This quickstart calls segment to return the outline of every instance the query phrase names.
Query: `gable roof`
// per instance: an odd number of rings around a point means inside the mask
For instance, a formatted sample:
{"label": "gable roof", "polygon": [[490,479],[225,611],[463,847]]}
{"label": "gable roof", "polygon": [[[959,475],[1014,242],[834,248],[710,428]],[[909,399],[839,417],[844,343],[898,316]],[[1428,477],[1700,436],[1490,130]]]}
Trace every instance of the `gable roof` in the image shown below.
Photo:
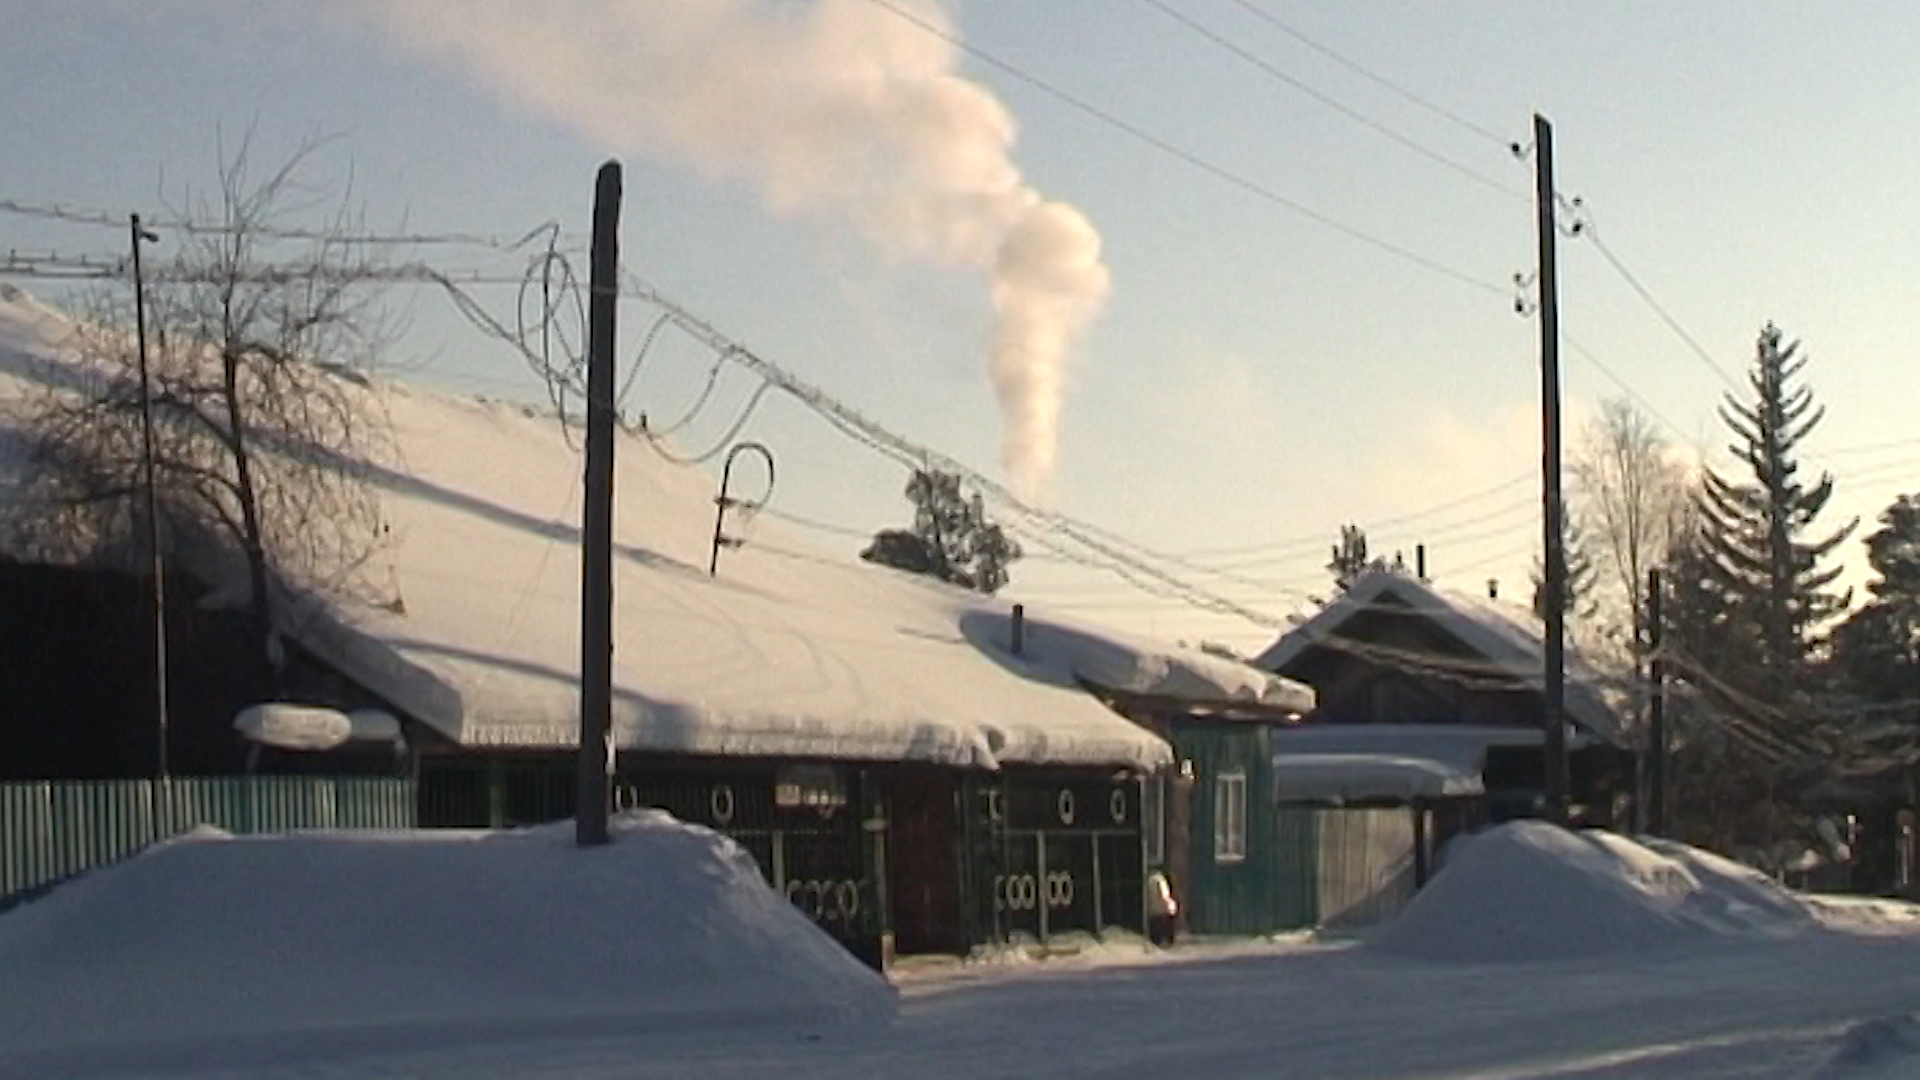
{"label": "gable roof", "polygon": [[[1081,680],[1124,691],[1176,694],[1199,701],[1297,701],[1305,691],[1260,669],[1073,621],[1029,614],[1022,656],[1007,651],[1010,604],[836,554],[821,553],[765,518],[753,522],[746,546],[724,552],[718,577],[707,574],[716,482],[703,470],[672,465],[643,436],[622,432],[616,461],[614,727],[619,747],[688,753],[926,761],[993,768],[1008,762],[1156,766],[1171,759],[1168,745],[1082,690]],[[310,598],[282,613],[281,631],[322,661],[459,745],[563,748],[578,744],[581,473],[577,434],[530,408],[374,381],[363,390],[392,422],[391,449],[370,465],[389,539],[373,555],[365,574],[382,596]],[[0,296],[0,399],[35,364],[60,359],[45,310],[16,294]]]}
{"label": "gable roof", "polygon": [[[1410,574],[1390,568],[1375,568],[1305,621],[1286,633],[1253,660],[1256,665],[1285,676],[1306,653],[1323,647],[1363,652],[1364,643],[1342,643],[1343,630],[1354,617],[1390,604],[1430,622],[1490,664],[1496,676],[1537,692],[1544,689],[1544,628],[1527,608],[1437,587]],[[1622,719],[1610,700],[1615,696],[1615,683],[1569,649],[1566,653],[1566,711],[1569,721],[1608,743],[1626,745]]]}

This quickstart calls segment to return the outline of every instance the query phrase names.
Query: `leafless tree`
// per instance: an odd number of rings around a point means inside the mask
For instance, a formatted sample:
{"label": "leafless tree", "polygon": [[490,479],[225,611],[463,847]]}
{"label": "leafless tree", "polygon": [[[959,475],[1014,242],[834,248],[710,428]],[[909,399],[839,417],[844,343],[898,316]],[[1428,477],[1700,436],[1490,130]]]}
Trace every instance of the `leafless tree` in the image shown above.
{"label": "leafless tree", "polygon": [[1690,503],[1690,471],[1675,455],[1650,418],[1623,399],[1605,401],[1599,416],[1588,425],[1569,465],[1583,511],[1583,521],[1600,574],[1599,593],[1603,617],[1610,613],[1619,621],[1637,669],[1646,654],[1648,635],[1646,626],[1648,571],[1662,565],[1685,529]]}
{"label": "leafless tree", "polygon": [[[177,254],[150,265],[145,291],[155,490],[167,558],[251,612],[263,662],[273,657],[274,594],[285,587],[338,593],[359,587],[359,568],[378,544],[378,502],[365,481],[369,456],[386,438],[383,412],[364,374],[377,361],[393,327],[381,304],[382,256],[349,203],[301,180],[319,144],[306,144],[263,178],[254,173],[245,141],[220,167],[218,192],[174,211]],[[50,556],[126,563],[143,548],[142,392],[130,279],[83,303],[65,362],[51,367],[24,423],[35,459],[29,481],[39,514],[16,526],[24,543]],[[303,228],[288,223],[319,213],[320,224]]]}

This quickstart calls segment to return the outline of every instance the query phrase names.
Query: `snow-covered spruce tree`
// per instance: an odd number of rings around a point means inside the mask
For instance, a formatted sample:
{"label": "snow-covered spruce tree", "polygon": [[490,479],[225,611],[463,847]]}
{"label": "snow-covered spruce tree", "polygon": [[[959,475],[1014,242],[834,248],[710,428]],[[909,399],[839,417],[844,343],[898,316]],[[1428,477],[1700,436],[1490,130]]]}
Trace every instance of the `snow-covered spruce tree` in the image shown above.
{"label": "snow-covered spruce tree", "polygon": [[1737,477],[1706,469],[1668,566],[1663,653],[1685,703],[1674,723],[1673,818],[1680,837],[1731,854],[1810,834],[1813,819],[1797,805],[1796,794],[1842,765],[1830,700],[1814,686],[1824,624],[1846,606],[1848,596],[1831,588],[1841,567],[1821,565],[1858,523],[1819,537],[1809,536],[1834,487],[1829,475],[1807,486],[1797,477],[1796,446],[1823,419],[1809,388],[1795,382],[1806,361],[1771,323],[1760,333],[1750,379],[1751,403],[1728,396],[1720,415],[1738,439],[1731,448],[1747,475]]}
{"label": "snow-covered spruce tree", "polygon": [[1822,537],[1810,536],[1814,522],[1833,493],[1833,478],[1825,473],[1810,487],[1799,480],[1795,448],[1824,417],[1824,408],[1815,408],[1811,388],[1796,382],[1807,360],[1770,322],[1760,333],[1749,381],[1754,398],[1746,404],[1729,394],[1719,414],[1738,439],[1730,448],[1750,475],[1734,479],[1706,469],[1696,504],[1703,585],[1724,597],[1731,620],[1752,628],[1740,636],[1753,650],[1750,656],[1728,656],[1728,665],[1718,674],[1769,705],[1781,707],[1810,689],[1806,681],[1821,640],[1820,627],[1846,608],[1849,594],[1830,588],[1843,568],[1822,563],[1852,532],[1857,519]]}
{"label": "snow-covered spruce tree", "polygon": [[[258,651],[240,659],[244,678],[258,691],[270,679],[276,586],[338,593],[359,587],[358,569],[378,543],[377,499],[364,481],[367,455],[386,438],[383,414],[357,371],[373,365],[386,341],[387,324],[379,304],[382,275],[359,220],[342,207],[315,227],[293,228],[287,213],[316,205],[316,193],[299,178],[315,147],[308,144],[263,179],[251,174],[247,144],[221,166],[216,197],[192,202],[183,215],[192,226],[165,230],[178,252],[149,262],[145,293],[154,446],[153,473],[166,560],[213,585],[227,587],[249,614]],[[37,513],[14,524],[16,542],[55,558],[132,565],[145,549],[142,405],[133,290],[129,281],[94,295],[84,306],[71,344],[78,364],[30,403],[26,423],[35,459],[27,495]]]}

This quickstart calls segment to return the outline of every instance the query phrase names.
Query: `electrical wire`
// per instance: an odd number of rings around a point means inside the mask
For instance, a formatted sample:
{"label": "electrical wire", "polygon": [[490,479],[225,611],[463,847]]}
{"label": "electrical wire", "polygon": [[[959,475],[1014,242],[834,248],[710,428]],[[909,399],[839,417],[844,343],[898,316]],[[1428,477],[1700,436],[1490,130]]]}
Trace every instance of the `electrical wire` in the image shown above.
{"label": "electrical wire", "polygon": [[[1419,510],[1373,522],[1368,528],[1384,529],[1412,523],[1492,496],[1533,478],[1535,474],[1530,471],[1517,474],[1494,484]],[[1325,533],[1318,533],[1258,544],[1211,548],[1183,549],[1182,554],[1192,558],[1207,558],[1273,551],[1277,552],[1324,546],[1330,543]]]}
{"label": "electrical wire", "polygon": [[1279,82],[1317,101],[1341,115],[1414,153],[1499,194],[1523,201],[1530,200],[1531,194],[1479,172],[1432,149],[1374,119],[1319,90],[1163,0],[1138,0],[1143,4],[1156,10],[1184,26],[1199,37],[1232,54]]}
{"label": "electrical wire", "polygon": [[1584,216],[1576,225],[1575,234],[1584,237],[1629,287],[1688,348],[1690,352],[1732,392],[1738,394],[1744,390],[1694,337],[1625,265],[1601,237],[1583,200],[1572,204],[1583,209]]}
{"label": "electrical wire", "polygon": [[1510,151],[1515,148],[1512,141],[1490,129],[1441,106],[1391,81],[1315,40],[1248,0],[1229,0],[1243,10],[1311,49],[1409,102],[1471,133]]}
{"label": "electrical wire", "polygon": [[1508,288],[1476,277],[1335,218],[1190,151],[962,39],[958,35],[887,0],[867,1],[1000,71],[1065,104],[1100,123],[1125,134],[1143,144],[1245,192],[1363,244],[1471,288],[1505,297]]}
{"label": "electrical wire", "polygon": [[[378,233],[276,226],[248,222],[244,225],[182,218],[141,218],[142,227],[159,231],[177,231],[189,234],[231,235],[243,230],[247,236],[280,240],[322,241],[360,246],[462,246],[487,248],[505,252],[523,251],[549,235],[558,237],[559,223],[547,221],[516,237],[457,232]],[[70,223],[121,229],[128,227],[128,217],[95,210],[69,207],[56,203],[36,203],[13,199],[0,199],[0,212]]]}

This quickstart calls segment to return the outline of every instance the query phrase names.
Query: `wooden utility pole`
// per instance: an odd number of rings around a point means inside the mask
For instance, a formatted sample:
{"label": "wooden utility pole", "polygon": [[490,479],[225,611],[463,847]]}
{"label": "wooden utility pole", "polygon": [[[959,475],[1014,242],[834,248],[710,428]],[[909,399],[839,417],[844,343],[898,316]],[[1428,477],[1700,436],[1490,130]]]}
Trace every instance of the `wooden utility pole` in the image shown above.
{"label": "wooden utility pole", "polygon": [[610,776],[614,761],[611,743],[612,611],[612,523],[614,502],[615,336],[618,289],[618,231],[622,184],[621,165],[610,160],[598,170],[593,211],[589,308],[584,515],[582,541],[582,642],[576,843],[585,847],[609,842]]}
{"label": "wooden utility pole", "polygon": [[1538,278],[1541,345],[1543,514],[1546,593],[1544,699],[1544,811],[1549,820],[1566,823],[1570,787],[1565,726],[1565,623],[1566,569],[1561,481],[1560,404],[1558,344],[1555,195],[1552,162],[1552,128],[1545,118],[1537,114],[1533,117],[1536,170],[1536,201],[1539,254]]}
{"label": "wooden utility pole", "polygon": [[1648,574],[1648,610],[1647,614],[1650,688],[1648,723],[1648,798],[1647,831],[1654,836],[1666,835],[1667,827],[1667,768],[1668,740],[1665,710],[1665,665],[1662,657],[1663,591],[1661,570],[1654,568]]}
{"label": "wooden utility pole", "polygon": [[154,657],[154,682],[156,706],[155,779],[162,780],[169,775],[169,743],[168,641],[166,627],[165,572],[155,475],[155,443],[147,342],[141,250],[143,243],[158,242],[159,236],[143,227],[138,213],[129,216],[131,259],[136,301],[136,327],[142,439],[141,462],[147,544],[149,551],[152,582]]}

